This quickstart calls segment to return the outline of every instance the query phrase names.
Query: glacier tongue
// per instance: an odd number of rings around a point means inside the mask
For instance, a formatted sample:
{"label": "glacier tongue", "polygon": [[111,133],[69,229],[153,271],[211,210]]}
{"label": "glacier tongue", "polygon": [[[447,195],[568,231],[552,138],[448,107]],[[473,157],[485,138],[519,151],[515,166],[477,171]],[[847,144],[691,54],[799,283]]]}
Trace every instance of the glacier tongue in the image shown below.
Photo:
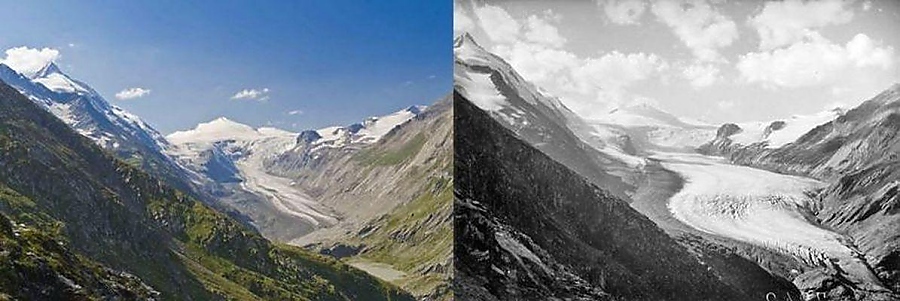
{"label": "glacier tongue", "polygon": [[878,286],[877,278],[859,257],[859,251],[852,246],[849,238],[817,225],[808,209],[810,197],[805,193],[823,187],[823,183],[813,179],[779,174],[753,168],[733,165],[720,158],[688,153],[655,153],[651,157],[659,160],[665,168],[676,172],[685,178],[685,186],[669,200],[669,208],[675,218],[694,228],[707,233],[734,239],[772,249],[791,255],[801,261],[813,266],[823,265],[827,266],[836,265],[848,274],[847,278],[856,283]]}
{"label": "glacier tongue", "polygon": [[[273,175],[266,166],[288,152],[297,151],[313,156],[320,150],[327,148],[357,147],[376,142],[396,128],[416,117],[426,107],[422,106],[413,106],[385,116],[367,118],[364,122],[345,126],[336,126],[296,133],[270,127],[256,128],[222,117],[198,125],[193,129],[171,133],[166,139],[173,144],[167,150],[169,154],[193,171],[209,179],[205,185],[223,188],[231,192],[248,192],[257,196],[277,213],[289,215],[298,228],[313,230],[332,226],[338,223],[337,214],[295,187],[291,179]],[[260,210],[251,208],[244,208],[239,210]]]}

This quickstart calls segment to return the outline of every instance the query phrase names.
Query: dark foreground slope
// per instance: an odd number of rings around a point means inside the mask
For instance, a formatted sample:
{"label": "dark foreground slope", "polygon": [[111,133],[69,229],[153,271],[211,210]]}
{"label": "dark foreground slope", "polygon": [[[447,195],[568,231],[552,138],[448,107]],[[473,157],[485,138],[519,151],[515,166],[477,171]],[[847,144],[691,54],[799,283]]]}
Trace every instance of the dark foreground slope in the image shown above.
{"label": "dark foreground slope", "polygon": [[[6,214],[12,211],[29,211],[34,207],[34,202],[5,187],[0,187],[0,205],[5,213],[0,214],[0,269],[0,300],[20,299],[26,300],[109,299],[148,299],[156,297],[160,294],[133,275],[110,269],[75,253],[55,229],[50,218],[39,214],[33,215],[19,214],[20,220],[29,222],[14,223]],[[45,223],[42,227],[28,226],[36,223]]]}
{"label": "dark foreground slope", "polygon": [[[30,290],[13,281],[29,281],[29,273],[40,272],[41,277],[64,276],[57,281],[47,281],[39,290],[68,292],[62,299],[84,299],[65,286],[91,288],[98,281],[126,285],[125,291],[140,295],[157,290],[163,299],[200,300],[310,299],[319,300],[402,300],[410,298],[396,289],[348,266],[290,247],[274,245],[227,216],[219,213],[108,154],[7,85],[0,83],[0,184],[9,189],[0,200],[0,210],[16,227],[47,233],[48,237],[3,243],[0,255],[16,256],[16,244],[27,247],[28,261],[5,268],[0,276],[3,294],[16,298],[29,299]],[[105,270],[126,272],[137,277],[123,279],[103,274]],[[140,281],[153,288],[145,288]]]}
{"label": "dark foreground slope", "polygon": [[553,298],[597,300],[754,300],[740,294],[716,278],[703,263],[659,229],[654,223],[611,195],[522,141],[460,95],[454,94],[455,168],[454,251],[457,274],[455,279],[456,295],[460,300],[542,300]]}

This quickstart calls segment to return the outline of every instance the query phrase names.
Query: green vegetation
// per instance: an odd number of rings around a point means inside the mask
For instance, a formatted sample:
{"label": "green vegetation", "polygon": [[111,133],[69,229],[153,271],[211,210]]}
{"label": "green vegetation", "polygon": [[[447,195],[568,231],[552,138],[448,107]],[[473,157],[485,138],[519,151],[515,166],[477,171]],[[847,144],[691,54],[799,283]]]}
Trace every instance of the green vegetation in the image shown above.
{"label": "green vegetation", "polygon": [[51,300],[70,299],[97,300],[115,297],[122,298],[150,298],[158,294],[135,277],[111,270],[95,262],[76,254],[68,248],[68,243],[60,233],[61,223],[53,220],[45,215],[32,215],[20,209],[34,208],[35,203],[29,199],[4,186],[0,186],[0,205],[4,210],[14,208],[15,215],[23,218],[15,222],[5,214],[0,213],[0,292],[0,300],[21,299],[47,299]]}
{"label": "green vegetation", "polygon": [[[137,283],[146,283],[164,299],[289,300],[411,300],[410,296],[394,287],[336,261],[323,258],[298,249],[275,245],[229,216],[216,211],[129,164],[115,158],[9,87],[0,82],[0,212],[4,217],[0,222],[0,231],[4,231],[0,247],[0,256],[8,256],[0,264],[0,298],[27,299],[91,299],[95,296],[144,295],[152,293],[151,289]],[[57,296],[29,295],[44,291],[64,294]],[[127,272],[136,276],[126,276],[113,270]],[[73,288],[72,281],[83,289]]]}
{"label": "green vegetation", "polygon": [[403,162],[415,156],[422,148],[426,141],[426,137],[420,133],[415,136],[397,149],[393,150],[383,150],[375,148],[369,148],[359,153],[355,158],[366,165],[377,166],[395,165]]}
{"label": "green vegetation", "polygon": [[[425,293],[434,291],[436,287],[447,284],[452,266],[444,266],[452,255],[453,232],[450,220],[450,214],[452,210],[452,178],[433,178],[421,189],[422,194],[413,200],[398,207],[375,223],[381,226],[358,241],[370,247],[360,256],[371,261],[385,263],[410,275],[397,284],[414,293]],[[444,299],[452,299],[447,289]],[[430,269],[428,273],[421,272]]]}

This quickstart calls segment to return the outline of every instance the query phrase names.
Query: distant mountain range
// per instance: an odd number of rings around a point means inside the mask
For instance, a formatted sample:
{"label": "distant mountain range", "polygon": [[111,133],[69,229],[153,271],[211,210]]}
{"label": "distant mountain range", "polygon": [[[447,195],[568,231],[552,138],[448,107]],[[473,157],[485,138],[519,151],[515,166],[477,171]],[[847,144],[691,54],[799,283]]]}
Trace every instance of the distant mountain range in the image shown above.
{"label": "distant mountain range", "polygon": [[[620,107],[589,121],[573,113],[560,101],[525,80],[506,62],[482,48],[466,33],[455,40],[456,161],[457,186],[454,211],[458,294],[475,300],[560,299],[667,300],[765,300],[767,292],[780,298],[820,297],[828,300],[891,300],[897,298],[896,130],[893,125],[897,85],[853,110],[833,110],[768,122],[713,125],[679,118],[649,104]],[[823,229],[838,239],[821,243],[835,243],[830,265],[819,266],[801,257],[815,252],[819,238],[785,237],[786,248],[757,243],[757,239],[770,239],[778,234],[761,230],[771,236],[714,236],[689,224],[673,210],[670,199],[698,198],[693,201],[723,208],[749,220],[773,212],[787,220],[770,220],[773,223],[801,223],[810,229]],[[779,175],[765,170],[814,178],[805,181],[827,187],[819,192],[791,186],[800,194],[801,205],[768,209],[756,200],[783,200],[782,192],[740,188],[749,195],[703,195],[722,187],[693,182],[709,173],[721,186],[753,174],[777,182]],[[680,267],[659,270],[638,266],[661,258]],[[718,207],[699,207],[709,211],[708,222],[719,223]],[[719,158],[761,169],[735,167]],[[754,231],[739,227],[754,227],[734,222],[734,231]],[[640,253],[646,250],[664,250],[665,255]],[[664,232],[663,238],[638,241]]]}
{"label": "distant mountain range", "polygon": [[149,298],[176,299],[286,299],[309,298],[339,300],[412,298],[396,288],[335,261],[298,248],[272,243],[230,217],[220,213],[102,150],[90,140],[10,86],[0,83],[0,184],[0,211],[3,219],[4,270],[0,284],[7,299],[104,299],[119,296],[126,299]]}
{"label": "distant mountain range", "polygon": [[[273,240],[298,245],[331,257],[342,258],[349,263],[399,285],[425,299],[445,299],[451,296],[447,285],[450,275],[450,188],[452,184],[450,170],[450,106],[447,102],[429,107],[413,106],[385,116],[371,117],[357,123],[295,133],[273,128],[253,128],[223,117],[165,137],[138,117],[110,104],[86,84],[69,77],[51,62],[37,73],[25,75],[0,64],[0,81],[7,83],[33,103],[65,123],[68,127],[125,162],[162,179],[164,183],[191,195]],[[257,296],[269,299],[273,296],[253,291]],[[425,215],[407,217],[411,210]],[[391,275],[378,274],[383,270],[393,270]],[[357,200],[362,197],[368,200],[364,205]],[[236,282],[237,287],[249,284]],[[136,273],[143,279],[147,274]],[[155,289],[159,283],[150,283]]]}
{"label": "distant mountain range", "polygon": [[[790,142],[772,144],[765,140],[748,143],[733,138],[741,133],[741,127],[733,124],[725,124],[719,129],[717,138],[700,148],[705,152],[724,156],[736,164],[746,165],[788,174],[804,175],[822,180],[828,184],[823,190],[819,191],[812,206],[812,212],[822,224],[850,235],[885,287],[895,292],[900,291],[900,230],[900,197],[898,193],[900,176],[900,141],[898,135],[900,128],[900,85],[895,85],[847,112],[835,111],[833,118],[828,118]],[[770,129],[783,127],[777,121],[769,125]]]}

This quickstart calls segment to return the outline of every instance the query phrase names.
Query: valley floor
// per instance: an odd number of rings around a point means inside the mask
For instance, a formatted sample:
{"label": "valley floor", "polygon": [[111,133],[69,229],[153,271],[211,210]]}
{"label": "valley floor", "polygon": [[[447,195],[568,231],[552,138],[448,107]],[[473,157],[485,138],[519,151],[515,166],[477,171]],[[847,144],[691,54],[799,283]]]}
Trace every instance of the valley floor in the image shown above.
{"label": "valley floor", "polygon": [[390,265],[383,263],[375,262],[357,257],[346,261],[346,263],[356,268],[364,271],[376,277],[389,282],[395,283],[407,276],[405,272],[396,269]]}
{"label": "valley floor", "polygon": [[[779,174],[747,167],[733,165],[720,158],[688,153],[658,152],[648,157],[660,165],[649,165],[650,180],[635,195],[634,207],[652,219],[670,234],[685,232],[726,238],[791,255],[809,266],[834,266],[846,272],[847,279],[864,286],[880,287],[879,281],[871,271],[847,237],[819,226],[807,208],[811,200],[806,193],[824,185],[813,179]],[[661,200],[667,200],[664,207]]]}

